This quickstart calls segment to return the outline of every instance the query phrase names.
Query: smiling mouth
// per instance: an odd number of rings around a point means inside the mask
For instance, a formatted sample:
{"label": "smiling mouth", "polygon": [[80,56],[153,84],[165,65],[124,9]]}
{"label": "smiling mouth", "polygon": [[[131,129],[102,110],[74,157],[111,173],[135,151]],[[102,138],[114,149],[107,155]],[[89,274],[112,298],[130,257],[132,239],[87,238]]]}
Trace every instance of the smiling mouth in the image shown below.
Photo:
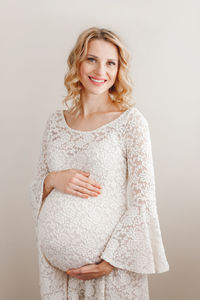
{"label": "smiling mouth", "polygon": [[91,81],[95,83],[104,83],[108,80],[104,79],[95,79],[94,77],[88,76]]}

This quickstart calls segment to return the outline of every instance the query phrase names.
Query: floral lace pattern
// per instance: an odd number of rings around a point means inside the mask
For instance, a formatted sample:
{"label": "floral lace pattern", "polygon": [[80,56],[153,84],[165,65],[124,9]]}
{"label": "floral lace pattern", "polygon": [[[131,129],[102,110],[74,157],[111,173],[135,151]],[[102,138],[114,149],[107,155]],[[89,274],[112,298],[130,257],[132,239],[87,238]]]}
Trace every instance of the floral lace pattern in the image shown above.
{"label": "floral lace pattern", "polygon": [[[35,176],[31,184],[31,202],[36,231],[40,273],[40,291],[42,300],[93,299],[115,300],[119,299],[130,300],[148,300],[148,274],[165,272],[169,270],[162,239],[157,210],[156,201],[154,173],[150,134],[147,121],[143,115],[136,107],[132,107],[123,113],[116,119],[96,129],[88,131],[82,131],[70,128],[67,124],[62,110],[57,110],[49,116],[43,135],[40,157],[37,166]],[[90,177],[103,186],[99,196],[86,199],[79,197],[61,193],[54,188],[42,203],[43,182],[47,174],[52,171],[64,170],[73,168],[90,172]],[[69,276],[64,272],[69,268],[75,268],[87,264],[98,262],[102,259],[108,261],[115,267],[111,273],[98,279],[84,281]]]}

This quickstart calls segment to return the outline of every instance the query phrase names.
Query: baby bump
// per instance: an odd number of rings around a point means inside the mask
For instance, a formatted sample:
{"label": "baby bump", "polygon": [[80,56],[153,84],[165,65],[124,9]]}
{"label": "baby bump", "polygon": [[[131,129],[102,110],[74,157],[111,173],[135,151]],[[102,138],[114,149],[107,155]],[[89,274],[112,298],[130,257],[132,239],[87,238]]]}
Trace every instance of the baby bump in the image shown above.
{"label": "baby bump", "polygon": [[70,268],[75,268],[87,264],[101,261],[100,257],[116,224],[120,217],[122,212],[118,210],[111,211],[109,206],[106,206],[101,194],[97,197],[90,197],[87,199],[61,193],[55,189],[47,196],[40,212],[38,223],[38,233],[42,250],[42,251],[51,264],[64,271]]}

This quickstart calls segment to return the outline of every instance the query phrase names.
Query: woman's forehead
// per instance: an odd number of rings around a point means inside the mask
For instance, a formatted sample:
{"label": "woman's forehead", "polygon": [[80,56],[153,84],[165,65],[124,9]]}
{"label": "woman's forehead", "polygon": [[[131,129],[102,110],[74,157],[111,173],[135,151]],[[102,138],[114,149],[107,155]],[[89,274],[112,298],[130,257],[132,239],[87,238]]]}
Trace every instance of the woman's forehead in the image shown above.
{"label": "woman's forehead", "polygon": [[118,61],[118,51],[116,46],[110,42],[100,39],[96,39],[91,41],[88,43],[87,55],[91,55],[95,56],[99,58],[114,59],[112,60],[117,59]]}

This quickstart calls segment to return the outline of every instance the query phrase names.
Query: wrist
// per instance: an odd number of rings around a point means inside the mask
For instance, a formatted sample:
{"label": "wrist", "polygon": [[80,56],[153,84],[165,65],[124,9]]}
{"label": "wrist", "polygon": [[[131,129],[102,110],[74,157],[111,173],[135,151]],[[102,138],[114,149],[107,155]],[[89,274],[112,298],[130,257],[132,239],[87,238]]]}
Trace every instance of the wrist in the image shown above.
{"label": "wrist", "polygon": [[48,190],[49,189],[53,189],[54,187],[54,181],[56,173],[56,171],[53,171],[49,173],[48,174],[45,180],[45,184]]}

